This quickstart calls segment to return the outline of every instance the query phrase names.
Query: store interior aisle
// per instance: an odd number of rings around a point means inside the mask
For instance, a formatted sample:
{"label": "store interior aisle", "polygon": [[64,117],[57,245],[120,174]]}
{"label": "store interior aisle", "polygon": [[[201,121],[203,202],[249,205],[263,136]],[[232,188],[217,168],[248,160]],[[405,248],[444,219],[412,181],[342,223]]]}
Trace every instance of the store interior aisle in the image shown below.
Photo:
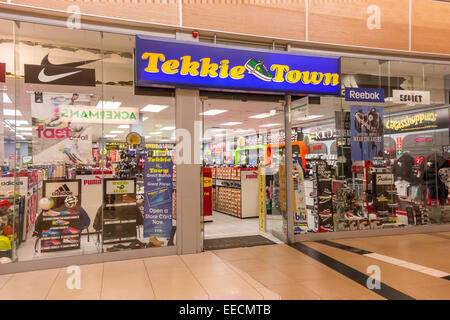
{"label": "store interior aisle", "polygon": [[[215,211],[212,212],[212,221],[204,223],[204,239],[211,239],[231,237],[237,237],[253,235],[261,235],[274,242],[279,244],[284,243],[268,232],[263,232],[259,231],[259,218],[250,218],[242,219]],[[277,216],[274,218],[267,220],[267,230],[272,230],[271,224],[282,225],[281,216]]]}

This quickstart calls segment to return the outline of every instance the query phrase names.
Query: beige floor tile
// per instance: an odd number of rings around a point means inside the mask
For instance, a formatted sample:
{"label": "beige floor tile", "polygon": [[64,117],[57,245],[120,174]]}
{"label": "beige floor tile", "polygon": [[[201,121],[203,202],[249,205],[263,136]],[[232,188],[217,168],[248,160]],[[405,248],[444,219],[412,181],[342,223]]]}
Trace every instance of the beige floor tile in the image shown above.
{"label": "beige floor tile", "polygon": [[257,271],[263,269],[269,268],[273,268],[274,267],[270,264],[259,259],[248,259],[246,260],[237,260],[229,262],[233,265],[233,266],[242,270],[246,272],[251,271]]}
{"label": "beige floor tile", "polygon": [[287,284],[292,283],[292,279],[287,276],[283,273],[273,268],[274,269],[269,269],[257,271],[252,271],[247,273],[257,281],[268,287],[269,285],[280,284]]}
{"label": "beige floor tile", "polygon": [[154,295],[150,281],[148,277],[144,261],[140,260],[133,261],[125,261],[104,263],[102,287],[102,293],[101,298],[105,300],[116,299],[132,299],[149,300],[154,299]]}
{"label": "beige floor tile", "polygon": [[67,282],[71,274],[66,273],[66,268],[61,269],[55,282],[51,288],[47,298],[51,300],[97,300],[101,298],[103,271],[103,264],[94,264],[90,265],[84,265],[80,266],[80,289],[68,289]]}
{"label": "beige floor tile", "polygon": [[253,289],[253,287],[240,276],[236,274],[219,277],[213,277],[215,276],[207,277],[200,277],[197,279],[201,285],[206,291],[210,296],[216,295],[220,295],[224,294],[229,295],[234,292],[238,292],[249,289]]}
{"label": "beige floor tile", "polygon": [[217,250],[213,252],[220,258],[227,261],[244,260],[257,257],[257,255],[256,251],[249,250],[249,248],[237,248],[235,249]]}
{"label": "beige floor tile", "polygon": [[186,265],[190,266],[194,266],[217,263],[222,263],[222,261],[218,256],[213,253],[209,251],[205,252],[201,252],[203,253],[184,255],[180,256]]}
{"label": "beige floor tile", "polygon": [[230,275],[236,273],[229,266],[222,262],[218,263],[195,264],[188,266],[188,267],[195,277],[201,277],[216,276],[218,277],[226,275]]}
{"label": "beige floor tile", "polygon": [[14,274],[3,274],[5,275],[0,275],[0,291],[2,288],[13,275]]}
{"label": "beige floor tile", "polygon": [[210,295],[210,299],[213,300],[263,300],[264,298],[262,294],[260,293],[255,289],[246,289],[244,290],[236,290],[229,293],[223,293],[214,294]]}
{"label": "beige floor tile", "polygon": [[370,295],[372,291],[358,284],[351,280],[341,276],[342,277],[328,278],[324,278],[313,280],[305,281],[301,282],[302,285],[321,297],[321,298],[332,297],[357,297],[361,295]]}
{"label": "beige floor tile", "polygon": [[245,281],[252,287],[258,289],[262,287],[264,287],[264,285],[256,280],[252,277],[246,272],[230,264],[229,263],[229,267]]}
{"label": "beige floor tile", "polygon": [[154,290],[155,294],[155,298],[159,300],[178,300],[182,299],[191,300],[206,300],[210,298],[207,293],[197,281],[188,281],[183,282],[179,282],[175,284],[171,283],[167,283],[159,282],[153,285]]}
{"label": "beige floor tile", "polygon": [[255,289],[262,295],[264,300],[281,300],[281,296],[277,293],[270,289],[266,287],[259,287]]}
{"label": "beige floor tile", "polygon": [[426,286],[418,287],[406,288],[402,290],[404,293],[409,295],[417,299],[424,300],[450,300],[450,284],[443,284],[445,285],[433,286]]}
{"label": "beige floor tile", "polygon": [[301,285],[302,284],[290,283],[292,284],[270,285],[269,288],[275,292],[280,295],[282,300],[320,300],[320,296],[315,293],[309,289]]}
{"label": "beige floor tile", "polygon": [[60,269],[50,269],[48,270],[43,270],[21,273],[13,274],[12,276],[0,291],[0,300],[8,300],[12,299],[19,300],[42,300],[46,298],[49,291],[59,273]]}
{"label": "beige floor tile", "polygon": [[178,255],[174,255],[172,256],[168,256],[154,257],[143,259],[144,262],[146,266],[149,270],[163,269],[164,270],[171,268],[182,268],[186,266],[182,259]]}

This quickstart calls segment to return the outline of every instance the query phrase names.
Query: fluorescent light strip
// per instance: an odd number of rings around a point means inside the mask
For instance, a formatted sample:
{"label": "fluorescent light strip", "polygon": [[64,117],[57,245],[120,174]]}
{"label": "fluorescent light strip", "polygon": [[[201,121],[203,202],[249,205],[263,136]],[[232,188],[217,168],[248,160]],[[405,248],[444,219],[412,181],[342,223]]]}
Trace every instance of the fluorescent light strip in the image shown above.
{"label": "fluorescent light strip", "polygon": [[98,109],[115,109],[119,108],[122,103],[121,102],[107,101],[101,101],[103,100],[99,101],[96,107]]}
{"label": "fluorescent light strip", "polygon": [[118,136],[116,135],[106,135],[103,137],[108,138],[114,138]]}
{"label": "fluorescent light strip", "polygon": [[129,127],[129,125],[119,125],[118,128],[120,129],[121,128],[128,129]]}
{"label": "fluorescent light strip", "polygon": [[207,111],[199,114],[202,114],[200,115],[209,116],[214,116],[228,111],[228,110],[212,109]]}
{"label": "fluorescent light strip", "polygon": [[19,131],[32,131],[32,128],[30,127],[17,127],[16,130]]}
{"label": "fluorescent light strip", "polygon": [[160,112],[165,109],[168,108],[168,105],[157,105],[149,104],[147,105],[141,109],[139,110],[142,112],[152,112],[157,113],[155,112]]}
{"label": "fluorescent light strip", "polygon": [[3,109],[3,115],[6,116],[22,116],[22,114],[20,110],[10,109]]}
{"label": "fluorescent light strip", "polygon": [[227,123],[223,123],[220,125],[227,126],[232,126],[242,124],[242,122],[225,122]]}
{"label": "fluorescent light strip", "polygon": [[6,123],[13,126],[27,125],[29,124],[28,121],[24,120],[4,120],[5,122]]}
{"label": "fluorescent light strip", "polygon": [[112,130],[114,131],[110,131],[110,133],[118,133],[119,134],[124,132],[125,131],[117,130]]}
{"label": "fluorescent light strip", "polygon": [[6,93],[7,92],[3,92],[3,103],[12,103],[12,101]]}
{"label": "fluorescent light strip", "polygon": [[166,131],[170,131],[175,129],[175,127],[171,126],[167,126],[162,128],[159,130]]}
{"label": "fluorescent light strip", "polygon": [[263,114],[252,115],[254,116],[249,116],[249,118],[260,119],[266,118],[272,116],[270,113],[261,113]]}
{"label": "fluorescent light strip", "polygon": [[260,125],[260,127],[271,127],[278,126],[281,124],[275,123],[269,123],[271,124]]}

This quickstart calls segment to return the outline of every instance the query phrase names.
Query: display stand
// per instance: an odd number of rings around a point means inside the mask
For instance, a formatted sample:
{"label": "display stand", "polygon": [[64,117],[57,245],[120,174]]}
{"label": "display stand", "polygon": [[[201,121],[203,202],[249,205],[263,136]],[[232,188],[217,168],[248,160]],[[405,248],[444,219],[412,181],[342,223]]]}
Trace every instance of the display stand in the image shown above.
{"label": "display stand", "polygon": [[[73,210],[70,216],[43,216],[42,221],[42,231],[40,237],[40,252],[52,252],[66,250],[80,249],[81,233],[73,234],[64,234],[65,230],[69,230],[72,228],[80,231],[81,226],[80,221],[80,216],[79,212]],[[44,230],[50,230],[55,231],[61,234],[54,236],[46,236]],[[62,226],[55,226],[56,221],[64,221],[69,224]]]}
{"label": "display stand", "polygon": [[103,209],[102,238],[102,245],[110,245],[133,241],[137,239],[137,214],[141,214],[136,202],[136,179],[104,179],[103,187],[104,201]]}
{"label": "display stand", "polygon": [[256,169],[226,168],[214,168],[221,170],[213,171],[213,210],[241,218],[247,218],[258,217],[258,175]]}

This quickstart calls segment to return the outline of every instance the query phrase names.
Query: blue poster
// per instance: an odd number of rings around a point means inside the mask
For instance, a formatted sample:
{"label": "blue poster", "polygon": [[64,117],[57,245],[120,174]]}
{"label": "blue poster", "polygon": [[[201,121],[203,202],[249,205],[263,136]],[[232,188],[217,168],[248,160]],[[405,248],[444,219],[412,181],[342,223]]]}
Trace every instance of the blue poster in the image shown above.
{"label": "blue poster", "polygon": [[340,93],[340,60],[336,58],[317,57],[283,53],[266,50],[243,50],[224,46],[199,43],[177,41],[168,39],[159,39],[136,36],[136,86],[150,86],[183,87],[226,89],[261,92],[270,92],[315,93],[336,95]]}
{"label": "blue poster", "polygon": [[382,159],[384,150],[383,129],[383,107],[363,106],[351,106],[350,112],[351,126],[351,157],[352,161],[360,161],[364,160],[369,161],[376,159]]}
{"label": "blue poster", "polygon": [[172,201],[173,169],[172,157],[156,156],[158,157],[147,157],[145,162],[144,187],[144,237],[149,237],[153,236],[170,239],[172,224]]}

